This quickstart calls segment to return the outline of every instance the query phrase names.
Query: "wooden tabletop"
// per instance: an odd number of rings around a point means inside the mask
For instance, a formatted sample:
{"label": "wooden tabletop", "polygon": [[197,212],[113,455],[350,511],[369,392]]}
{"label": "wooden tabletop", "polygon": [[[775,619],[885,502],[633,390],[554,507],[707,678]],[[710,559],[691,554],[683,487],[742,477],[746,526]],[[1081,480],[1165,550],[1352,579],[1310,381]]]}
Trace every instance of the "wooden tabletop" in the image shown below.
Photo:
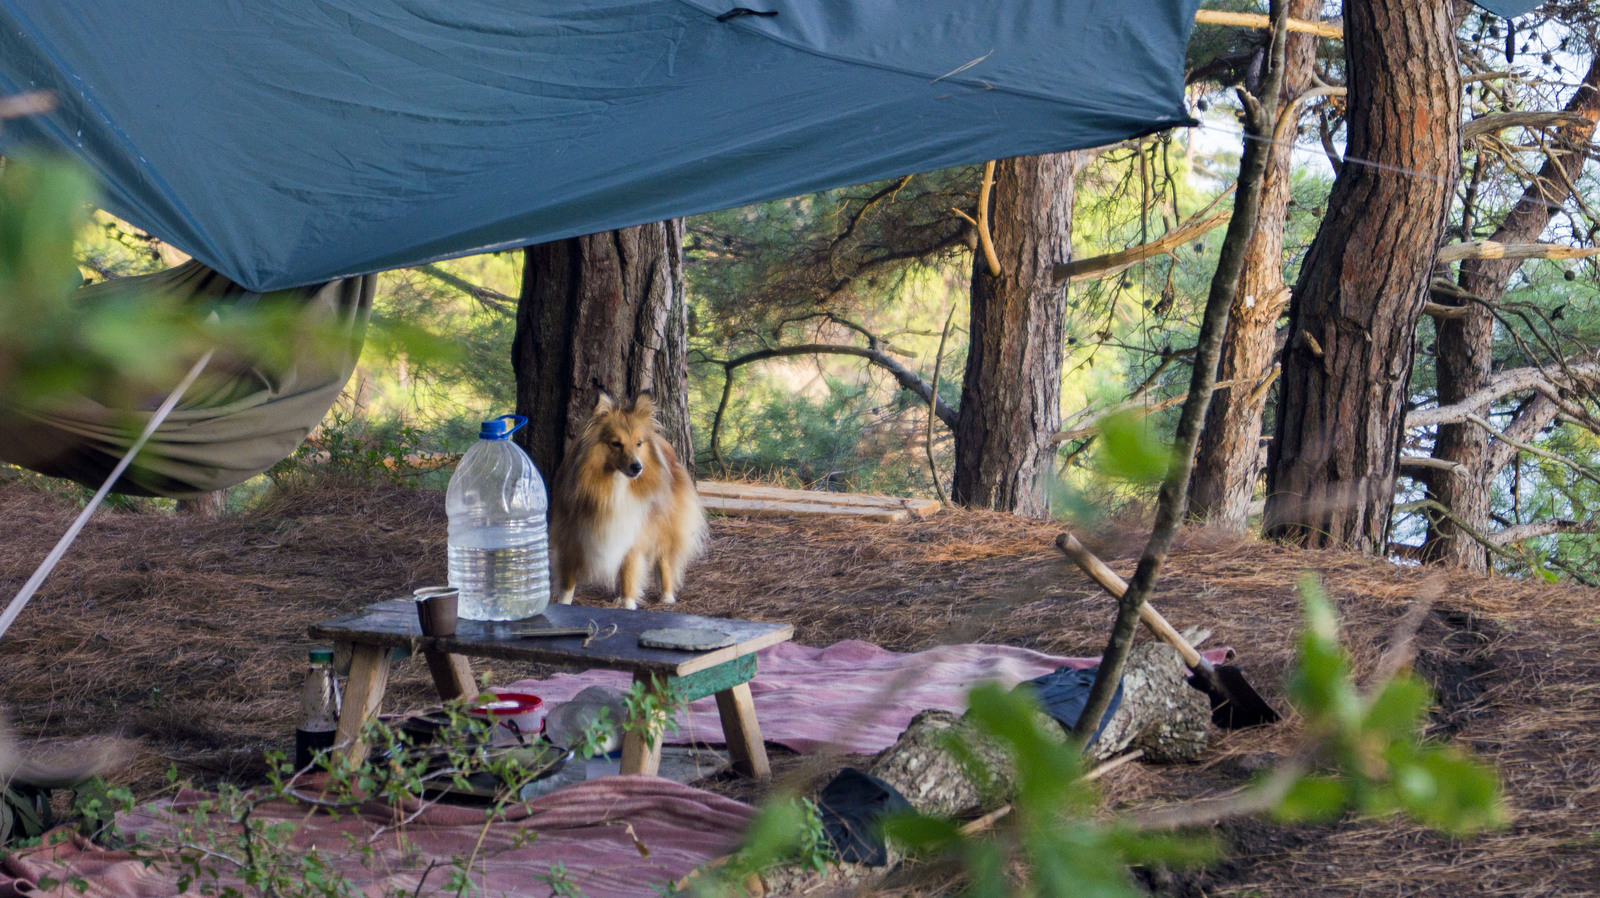
{"label": "wooden tabletop", "polygon": [[[415,651],[452,653],[461,655],[684,676],[791,639],[794,630],[790,624],[734,620],[675,613],[551,603],[543,614],[525,620],[506,622],[459,621],[456,634],[446,637],[423,637],[413,599],[409,597],[377,603],[355,614],[315,624],[309,630],[313,638],[340,642],[407,647]],[[737,638],[736,644],[704,653],[640,647],[639,633],[662,628],[713,629]],[[526,638],[518,632],[538,628],[584,627],[592,620],[601,629],[616,624],[617,632],[608,638],[594,640],[584,648],[582,636]]]}

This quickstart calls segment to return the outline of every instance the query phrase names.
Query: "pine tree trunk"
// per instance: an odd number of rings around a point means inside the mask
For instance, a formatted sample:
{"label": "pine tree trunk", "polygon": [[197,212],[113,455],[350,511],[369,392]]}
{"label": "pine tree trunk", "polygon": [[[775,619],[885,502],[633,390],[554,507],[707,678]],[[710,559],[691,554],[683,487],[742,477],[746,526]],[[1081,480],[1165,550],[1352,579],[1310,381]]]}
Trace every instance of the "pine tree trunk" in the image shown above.
{"label": "pine tree trunk", "polygon": [[1007,159],[997,163],[990,226],[1002,273],[993,277],[982,251],[975,253],[971,292],[970,345],[957,430],[952,500],[959,505],[1041,516],[1047,512],[1044,484],[1054,454],[1051,439],[1060,426],[1060,389],[1066,286],[1053,284],[1053,266],[1070,260],[1074,178],[1080,161],[1077,153]]}
{"label": "pine tree trunk", "polygon": [[[1597,52],[1583,83],[1564,109],[1584,116],[1584,123],[1564,126],[1553,147],[1562,156],[1547,162],[1490,239],[1502,243],[1536,242],[1556,210],[1570,197],[1569,183],[1576,183],[1584,166],[1586,149],[1595,132],[1600,110],[1600,56]],[[1432,456],[1461,464],[1465,476],[1431,471],[1427,479],[1428,493],[1480,533],[1488,532],[1493,479],[1499,472],[1490,462],[1489,435],[1474,423],[1466,422],[1440,425]],[[1437,380],[1439,405],[1456,404],[1488,385],[1492,371],[1494,318],[1486,308],[1470,302],[1467,317],[1437,322]],[[1422,551],[1426,561],[1461,565],[1475,571],[1487,570],[1487,550],[1445,518],[1432,525]],[[1465,291],[1492,302],[1500,300],[1521,260],[1471,259],[1461,263],[1459,283]]]}
{"label": "pine tree trunk", "polygon": [[176,500],[176,513],[185,516],[208,517],[215,517],[225,513],[228,496],[228,488],[223,488],[193,498]]}
{"label": "pine tree trunk", "polygon": [[685,465],[694,470],[687,400],[687,307],[683,284],[681,219],[527,247],[512,356],[517,385],[517,413],[530,419],[517,438],[547,480],[555,474],[568,443],[589,419],[601,386],[621,400],[647,389],[654,392],[661,431]]}
{"label": "pine tree trunk", "polygon": [[1459,170],[1461,87],[1449,5],[1430,0],[1346,0],[1345,37],[1349,77],[1348,148],[1322,224],[1308,254],[1292,299],[1275,434],[1269,453],[1266,534],[1314,546],[1339,546],[1381,553],[1389,530],[1415,332]]}
{"label": "pine tree trunk", "polygon": [[[1256,228],[1249,244],[1230,317],[1217,377],[1219,382],[1241,380],[1264,383],[1275,349],[1276,324],[1290,293],[1283,279],[1283,242],[1291,191],[1291,172],[1296,128],[1289,127],[1282,142],[1270,148]],[[1215,392],[1209,408],[1189,492],[1191,513],[1216,528],[1233,533],[1245,532],[1249,507],[1260,471],[1259,448],[1268,389],[1242,385]],[[1290,32],[1286,49],[1283,88],[1280,94],[1280,115],[1296,115],[1292,100],[1310,85],[1317,38],[1313,35]],[[1299,19],[1316,19],[1322,0],[1292,0],[1289,16]]]}

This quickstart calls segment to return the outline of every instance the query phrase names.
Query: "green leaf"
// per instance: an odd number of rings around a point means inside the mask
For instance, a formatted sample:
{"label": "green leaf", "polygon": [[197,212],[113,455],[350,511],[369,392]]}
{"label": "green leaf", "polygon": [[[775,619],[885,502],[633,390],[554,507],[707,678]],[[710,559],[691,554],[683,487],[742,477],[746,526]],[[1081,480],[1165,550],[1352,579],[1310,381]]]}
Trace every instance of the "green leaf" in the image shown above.
{"label": "green leaf", "polygon": [[1131,862],[1141,864],[1160,864],[1173,868],[1194,866],[1211,862],[1221,854],[1222,844],[1215,832],[1179,835],[1147,832],[1118,828],[1106,834],[1106,844]]}
{"label": "green leaf", "polygon": [[1362,724],[1362,730],[1375,732],[1393,740],[1414,738],[1432,700],[1430,692],[1425,685],[1414,677],[1399,676],[1389,682],[1369,709]]}
{"label": "green leaf", "polygon": [[971,690],[967,716],[981,733],[1004,744],[1012,755],[1016,768],[1016,787],[1023,801],[1042,809],[1058,809],[1080,802],[1083,791],[1078,788],[1081,763],[1078,747],[1064,737],[1058,725],[1043,714],[1031,691],[1026,689],[1007,690],[996,684],[987,684]]}
{"label": "green leaf", "polygon": [[1107,416],[1100,421],[1100,446],[1096,456],[1098,468],[1105,474],[1139,483],[1156,483],[1164,479],[1172,460],[1171,449],[1156,438],[1147,418],[1131,410]]}
{"label": "green leaf", "polygon": [[910,851],[922,851],[939,848],[956,842],[960,834],[960,828],[953,820],[912,813],[891,815],[883,821],[883,831],[886,837]]}
{"label": "green leaf", "polygon": [[[1419,753],[1414,766],[1403,774],[1396,774],[1398,796],[1402,807],[1419,821],[1448,833],[1460,835],[1498,826],[1504,823],[1506,815],[1499,791],[1497,778],[1493,770],[1468,757],[1454,746],[1432,746]],[[1425,781],[1433,788],[1421,788]]]}
{"label": "green leaf", "polygon": [[1340,642],[1337,616],[1315,579],[1308,576],[1299,581],[1306,623],[1300,634],[1297,666],[1289,684],[1290,697],[1313,722],[1328,718],[1336,719],[1344,728],[1356,724],[1361,713],[1359,698],[1350,679],[1347,656]]}
{"label": "green leaf", "polygon": [[1325,821],[1335,818],[1344,812],[1350,797],[1350,787],[1347,781],[1340,777],[1311,775],[1302,778],[1294,784],[1274,812],[1279,819],[1288,822],[1308,822]]}

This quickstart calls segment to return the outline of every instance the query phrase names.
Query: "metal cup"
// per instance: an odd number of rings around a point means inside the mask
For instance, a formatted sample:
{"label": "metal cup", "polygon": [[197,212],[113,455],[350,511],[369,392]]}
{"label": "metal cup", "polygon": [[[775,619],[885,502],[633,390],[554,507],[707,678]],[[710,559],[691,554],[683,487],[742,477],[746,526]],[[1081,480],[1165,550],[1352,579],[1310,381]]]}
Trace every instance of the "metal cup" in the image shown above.
{"label": "metal cup", "polygon": [[445,586],[421,587],[414,591],[419,620],[423,634],[427,636],[448,636],[454,634],[457,629],[459,589]]}

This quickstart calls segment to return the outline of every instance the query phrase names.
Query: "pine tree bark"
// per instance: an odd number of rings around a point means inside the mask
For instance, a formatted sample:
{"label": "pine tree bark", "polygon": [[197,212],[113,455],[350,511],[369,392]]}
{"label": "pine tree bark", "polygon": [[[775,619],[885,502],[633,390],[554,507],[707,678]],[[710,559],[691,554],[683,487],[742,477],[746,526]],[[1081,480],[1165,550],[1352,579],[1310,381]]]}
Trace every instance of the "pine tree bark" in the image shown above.
{"label": "pine tree bark", "polygon": [[228,488],[222,488],[191,499],[181,499],[176,501],[176,513],[183,516],[208,517],[215,517],[225,514],[228,496]]}
{"label": "pine tree bark", "polygon": [[1330,197],[1327,214],[1310,249],[1291,303],[1274,440],[1269,451],[1266,535],[1309,545],[1382,552],[1389,529],[1415,333],[1459,170],[1461,86],[1449,5],[1430,0],[1346,0],[1344,7],[1349,80],[1348,151]]}
{"label": "pine tree bark", "polygon": [[[1260,468],[1259,446],[1268,391],[1264,384],[1275,350],[1276,324],[1288,300],[1289,290],[1283,279],[1283,242],[1290,198],[1295,129],[1292,123],[1278,131],[1285,138],[1270,148],[1255,232],[1249,243],[1230,316],[1217,376],[1218,382],[1243,381],[1247,384],[1217,391],[1208,410],[1190,490],[1190,514],[1225,532],[1243,533]],[[1314,35],[1290,32],[1286,49],[1284,77],[1279,106],[1279,116],[1298,117],[1295,99],[1310,86],[1317,39]],[[1289,15],[1296,19],[1316,19],[1322,0],[1292,0]]]}
{"label": "pine tree bark", "polygon": [[[1586,161],[1585,153],[1600,118],[1600,56],[1597,52],[1579,88],[1564,109],[1583,117],[1583,123],[1561,127],[1553,146],[1555,158],[1549,158],[1489,240],[1505,243],[1536,242],[1555,212],[1572,195],[1568,185],[1577,183]],[[1480,533],[1489,533],[1493,481],[1499,470],[1491,458],[1489,434],[1475,424],[1466,422],[1440,425],[1432,456],[1462,465],[1463,475],[1431,471],[1426,480],[1427,493]],[[1492,371],[1494,318],[1484,306],[1469,302],[1465,318],[1438,320],[1436,365],[1439,405],[1457,404],[1489,384]],[[1425,561],[1460,565],[1476,572],[1488,569],[1487,548],[1465,534],[1448,518],[1432,524],[1422,550]],[[1500,300],[1522,260],[1498,259],[1469,259],[1461,263],[1458,284],[1467,292],[1492,302]],[[1540,403],[1524,412],[1553,416],[1553,405]]]}
{"label": "pine tree bark", "polygon": [[687,311],[682,264],[683,220],[667,221],[527,247],[511,358],[517,382],[517,413],[529,417],[529,423],[516,437],[547,479],[554,476],[567,446],[589,418],[602,387],[620,400],[647,389],[654,392],[659,427],[682,461],[693,472],[693,449],[687,405]]}
{"label": "pine tree bark", "polygon": [[1060,384],[1067,287],[1053,284],[1053,267],[1070,259],[1074,178],[1081,158],[1076,152],[1002,160],[997,165],[990,225],[1002,272],[993,276],[982,253],[975,253],[971,288],[970,343],[957,430],[952,500],[959,505],[1043,516],[1047,511],[1044,482],[1054,455],[1051,438],[1060,426]]}

